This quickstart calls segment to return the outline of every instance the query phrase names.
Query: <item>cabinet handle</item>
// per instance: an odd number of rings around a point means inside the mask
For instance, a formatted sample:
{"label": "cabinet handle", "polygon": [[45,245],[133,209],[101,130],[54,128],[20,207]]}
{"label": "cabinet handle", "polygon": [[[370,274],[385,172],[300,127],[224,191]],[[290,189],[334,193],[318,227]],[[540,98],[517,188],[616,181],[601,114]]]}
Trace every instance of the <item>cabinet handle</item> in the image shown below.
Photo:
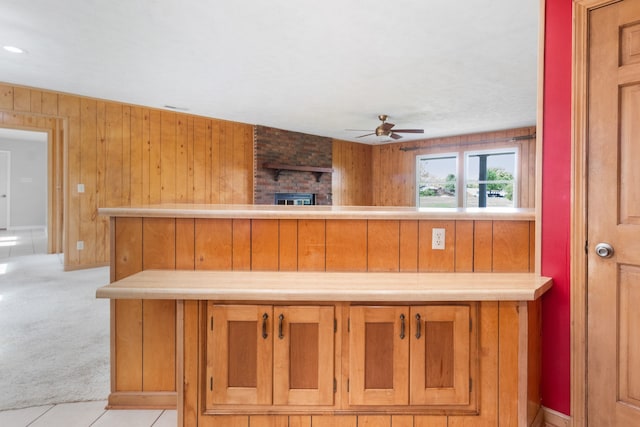
{"label": "cabinet handle", "polygon": [[282,314],[280,314],[278,318],[279,318],[278,331],[278,337],[279,339],[283,339],[284,338],[283,331],[283,325],[284,315]]}
{"label": "cabinet handle", "polygon": [[416,323],[416,336],[415,334],[416,339],[420,339],[421,337],[421,317],[419,313],[415,315]]}
{"label": "cabinet handle", "polygon": [[406,315],[402,314],[400,316],[401,323],[400,332],[400,339],[404,339],[405,337],[405,316]]}
{"label": "cabinet handle", "polygon": [[263,322],[262,323],[262,335],[263,339],[267,339],[268,335],[267,330],[267,324],[268,314],[266,313],[264,313],[262,317]]}

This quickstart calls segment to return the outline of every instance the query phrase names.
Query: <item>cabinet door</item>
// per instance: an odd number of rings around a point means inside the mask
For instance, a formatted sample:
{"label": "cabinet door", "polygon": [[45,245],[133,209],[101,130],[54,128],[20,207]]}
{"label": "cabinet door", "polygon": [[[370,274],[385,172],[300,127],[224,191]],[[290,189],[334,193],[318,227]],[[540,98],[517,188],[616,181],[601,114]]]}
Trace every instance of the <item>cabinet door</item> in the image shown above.
{"label": "cabinet door", "polygon": [[216,305],[210,302],[208,310],[207,359],[206,365],[207,379],[206,408],[211,409],[214,405],[225,404],[268,405],[272,404],[272,307],[252,305]]}
{"label": "cabinet door", "polygon": [[453,306],[424,306],[411,308],[411,337],[410,404],[415,405],[468,405],[470,398],[470,307],[466,305]]}
{"label": "cabinet door", "polygon": [[334,377],[334,308],[330,306],[308,306],[292,307],[274,307],[274,405],[333,405]]}
{"label": "cabinet door", "polygon": [[408,405],[409,342],[408,307],[388,307],[354,306],[350,308],[349,345],[349,404],[354,405]]}

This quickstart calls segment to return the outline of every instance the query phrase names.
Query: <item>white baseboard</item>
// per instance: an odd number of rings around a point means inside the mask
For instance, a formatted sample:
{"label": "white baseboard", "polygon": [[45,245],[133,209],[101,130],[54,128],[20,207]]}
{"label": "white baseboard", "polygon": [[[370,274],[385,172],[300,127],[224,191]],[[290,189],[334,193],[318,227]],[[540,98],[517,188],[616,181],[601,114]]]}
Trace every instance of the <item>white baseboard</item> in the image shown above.
{"label": "white baseboard", "polygon": [[543,407],[542,409],[544,413],[544,420],[543,427],[569,427],[571,421],[570,417],[566,415],[548,408]]}

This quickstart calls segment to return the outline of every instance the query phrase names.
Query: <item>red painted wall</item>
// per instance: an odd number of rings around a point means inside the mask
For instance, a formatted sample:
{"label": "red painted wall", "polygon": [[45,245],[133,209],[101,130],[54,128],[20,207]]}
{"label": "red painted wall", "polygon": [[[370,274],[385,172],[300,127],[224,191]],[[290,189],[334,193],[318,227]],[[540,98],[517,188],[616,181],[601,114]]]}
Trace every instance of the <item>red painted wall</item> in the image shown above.
{"label": "red painted wall", "polygon": [[542,370],[543,374],[541,392],[544,406],[565,414],[570,414],[570,225],[571,177],[570,173],[571,147],[571,92],[572,38],[572,0],[546,0],[545,20],[543,134],[542,197],[542,217],[541,274],[554,278],[554,287],[543,298],[542,332],[543,336]]}

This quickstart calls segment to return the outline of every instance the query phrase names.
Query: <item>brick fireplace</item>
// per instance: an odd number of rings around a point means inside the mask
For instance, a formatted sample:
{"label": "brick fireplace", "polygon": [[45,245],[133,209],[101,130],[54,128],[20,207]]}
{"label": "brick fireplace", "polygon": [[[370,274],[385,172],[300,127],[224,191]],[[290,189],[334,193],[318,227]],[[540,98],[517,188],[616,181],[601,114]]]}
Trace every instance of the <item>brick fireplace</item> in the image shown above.
{"label": "brick fireplace", "polygon": [[327,169],[332,168],[332,140],[329,138],[294,132],[263,126],[256,126],[254,133],[255,166],[254,179],[254,204],[274,204],[275,193],[308,193],[315,194],[315,203],[319,205],[331,205],[332,178],[330,172],[315,172],[295,170],[265,168],[264,164]]}

